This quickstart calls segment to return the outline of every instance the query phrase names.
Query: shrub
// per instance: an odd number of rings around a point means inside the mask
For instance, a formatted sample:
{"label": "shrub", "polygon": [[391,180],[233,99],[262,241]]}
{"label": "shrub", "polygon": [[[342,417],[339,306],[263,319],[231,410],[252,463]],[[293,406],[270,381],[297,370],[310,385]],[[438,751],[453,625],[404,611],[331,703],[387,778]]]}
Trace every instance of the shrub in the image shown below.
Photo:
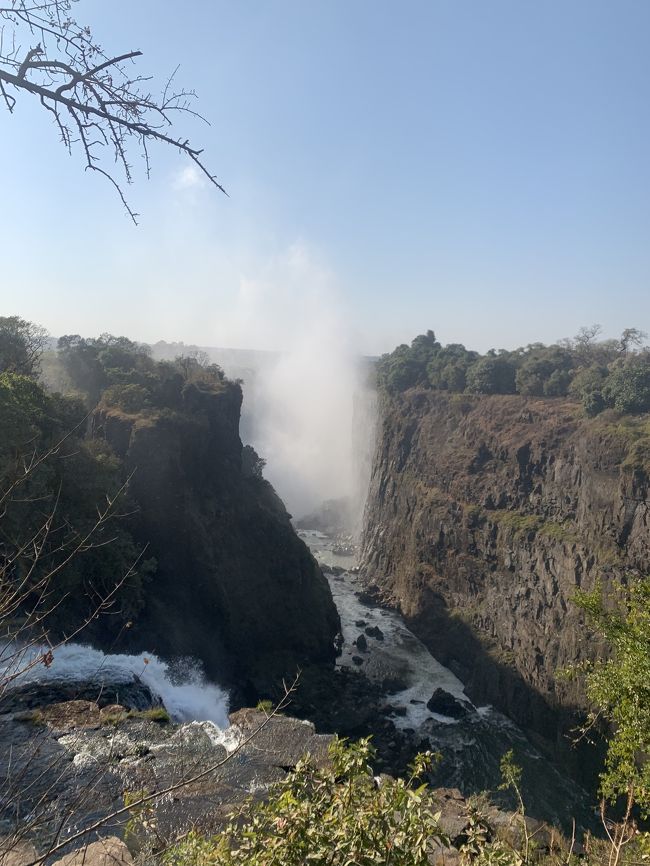
{"label": "shrub", "polygon": [[601,719],[610,727],[605,765],[601,778],[601,791],[604,799],[614,803],[621,797],[632,798],[645,818],[650,814],[650,578],[632,580],[628,588],[618,585],[614,608],[610,599],[606,605],[600,585],[592,593],[578,592],[576,602],[585,612],[590,623],[597,632],[606,639],[611,649],[611,657],[583,665],[586,676],[587,696],[593,708],[588,723],[588,728]]}
{"label": "shrub", "polygon": [[630,362],[616,367],[610,374],[603,388],[603,395],[606,401],[617,410],[624,413],[650,412],[650,363],[646,360],[634,360]]}
{"label": "shrub", "polygon": [[330,866],[370,866],[387,862],[394,866],[427,866],[434,841],[445,841],[438,826],[439,815],[434,814],[432,798],[425,784],[417,787],[415,783],[433,757],[427,753],[417,757],[409,781],[385,777],[379,782],[374,780],[370,764],[373,752],[367,739],[352,745],[335,739],[330,750],[331,765],[319,768],[309,756],[299,762],[293,772],[276,785],[267,801],[249,803],[221,836],[209,839],[192,832],[164,855],[165,866],[198,866],[202,864],[222,866],[303,866],[307,863],[326,863]]}
{"label": "shrub", "polygon": [[145,408],[150,405],[149,392],[142,386],[138,384],[117,384],[110,387],[104,392],[103,399],[107,405],[117,407],[128,413],[139,413]]}

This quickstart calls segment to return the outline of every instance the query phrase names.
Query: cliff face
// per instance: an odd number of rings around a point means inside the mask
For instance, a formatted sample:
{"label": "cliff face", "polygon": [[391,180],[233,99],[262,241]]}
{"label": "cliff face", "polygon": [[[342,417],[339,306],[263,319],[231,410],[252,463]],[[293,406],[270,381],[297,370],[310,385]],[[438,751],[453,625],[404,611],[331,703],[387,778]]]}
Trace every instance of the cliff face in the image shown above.
{"label": "cliff face", "polygon": [[174,411],[151,411],[132,415],[100,404],[94,416],[93,435],[105,437],[124,462],[126,474],[133,473],[128,490],[138,506],[133,534],[148,545],[147,555],[155,556],[159,568],[148,589],[144,611],[125,638],[125,647],[152,650],[167,656],[191,655],[202,660],[208,675],[220,681],[248,682],[252,692],[263,691],[303,664],[333,660],[333,641],[340,624],[326,580],[304,543],[295,534],[283,504],[266,481],[242,474],[242,447],[238,431],[242,390],[236,385],[226,382],[219,386],[187,385],[182,393],[182,405]]}
{"label": "cliff face", "polygon": [[382,396],[376,451],[364,524],[362,568],[366,581],[375,585],[386,599],[397,604],[435,655],[460,675],[474,698],[500,707],[524,726],[547,737],[557,730],[558,714],[566,716],[583,702],[577,685],[558,680],[557,671],[597,651],[571,599],[577,587],[592,588],[598,576],[606,582],[631,570],[650,573],[650,513],[646,454],[649,419],[583,418],[579,407],[569,401],[498,396],[475,397],[428,391],[410,391],[395,397]]}

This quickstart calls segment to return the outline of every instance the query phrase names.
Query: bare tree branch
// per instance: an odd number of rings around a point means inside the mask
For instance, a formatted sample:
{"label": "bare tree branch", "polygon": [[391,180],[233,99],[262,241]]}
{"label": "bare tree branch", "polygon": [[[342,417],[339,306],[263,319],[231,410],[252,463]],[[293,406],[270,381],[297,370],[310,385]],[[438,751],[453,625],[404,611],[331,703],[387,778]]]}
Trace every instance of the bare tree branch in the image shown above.
{"label": "bare tree branch", "polygon": [[[100,173],[112,183],[131,219],[136,222],[137,215],[129,205],[121,183],[131,184],[133,179],[126,151],[134,144],[139,148],[148,177],[150,169],[148,142],[155,141],[174,147],[191,159],[212,185],[227,195],[225,190],[203,161],[203,150],[192,145],[188,139],[171,134],[173,112],[179,112],[206,120],[190,106],[197,95],[193,90],[176,90],[173,85],[175,72],[168,79],[159,98],[143,87],[149,79],[140,75],[133,76],[129,67],[142,53],[136,50],[113,55],[106,54],[97,42],[89,28],[79,25],[71,16],[73,0],[12,0],[8,5],[0,6],[0,21],[8,22],[0,28],[0,98],[12,114],[18,98],[13,93],[29,93],[38,97],[42,106],[52,114],[65,147],[71,152],[73,144],[78,144],[84,155],[86,168]],[[114,168],[108,169],[99,164],[104,148],[112,152]],[[22,42],[34,39],[39,41],[26,50]]]}

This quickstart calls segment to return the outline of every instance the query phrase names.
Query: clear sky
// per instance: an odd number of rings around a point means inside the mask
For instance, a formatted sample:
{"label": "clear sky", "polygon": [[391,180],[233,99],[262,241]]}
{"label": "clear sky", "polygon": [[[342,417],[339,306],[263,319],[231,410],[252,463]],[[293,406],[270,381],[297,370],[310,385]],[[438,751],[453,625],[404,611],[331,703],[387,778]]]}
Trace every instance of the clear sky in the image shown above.
{"label": "clear sky", "polygon": [[599,322],[610,336],[631,325],[650,331],[650,4],[647,0],[201,0],[79,0],[75,17],[90,24],[107,52],[142,49],[141,69],[161,81],[180,63],[179,81],[198,90],[197,106],[212,124],[178,123],[205,148],[205,159],[232,196],[228,199],[199,181],[181,156],[160,146],[152,149],[153,179],[138,177],[128,196],[142,219],[135,229],[106,181],[83,171],[82,155],[67,156],[49,119],[33,98],[22,97],[13,117],[0,110],[0,314],[18,314],[43,324],[54,333],[115,331],[140,339],[270,348],[279,345],[304,315],[319,316],[319,303],[331,304],[364,352],[382,352],[430,327],[443,342],[463,342],[473,348],[508,347],[571,335],[582,325]]}

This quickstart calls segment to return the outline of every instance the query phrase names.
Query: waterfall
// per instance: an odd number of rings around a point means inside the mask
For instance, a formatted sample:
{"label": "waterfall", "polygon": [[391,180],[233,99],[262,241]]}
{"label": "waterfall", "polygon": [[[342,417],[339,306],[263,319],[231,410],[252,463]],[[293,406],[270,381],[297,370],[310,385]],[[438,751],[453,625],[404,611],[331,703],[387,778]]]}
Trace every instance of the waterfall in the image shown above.
{"label": "waterfall", "polygon": [[[228,695],[221,687],[206,680],[200,665],[196,660],[185,658],[167,662],[150,653],[143,653],[135,655],[109,654],[85,645],[70,643],[54,650],[52,662],[46,666],[40,662],[24,672],[11,684],[10,690],[32,683],[86,683],[113,685],[132,683],[137,678],[160,699],[174,721],[211,721],[221,728],[228,728]],[[48,651],[45,646],[29,650],[34,658]],[[28,664],[30,655],[22,658],[22,666]]]}

